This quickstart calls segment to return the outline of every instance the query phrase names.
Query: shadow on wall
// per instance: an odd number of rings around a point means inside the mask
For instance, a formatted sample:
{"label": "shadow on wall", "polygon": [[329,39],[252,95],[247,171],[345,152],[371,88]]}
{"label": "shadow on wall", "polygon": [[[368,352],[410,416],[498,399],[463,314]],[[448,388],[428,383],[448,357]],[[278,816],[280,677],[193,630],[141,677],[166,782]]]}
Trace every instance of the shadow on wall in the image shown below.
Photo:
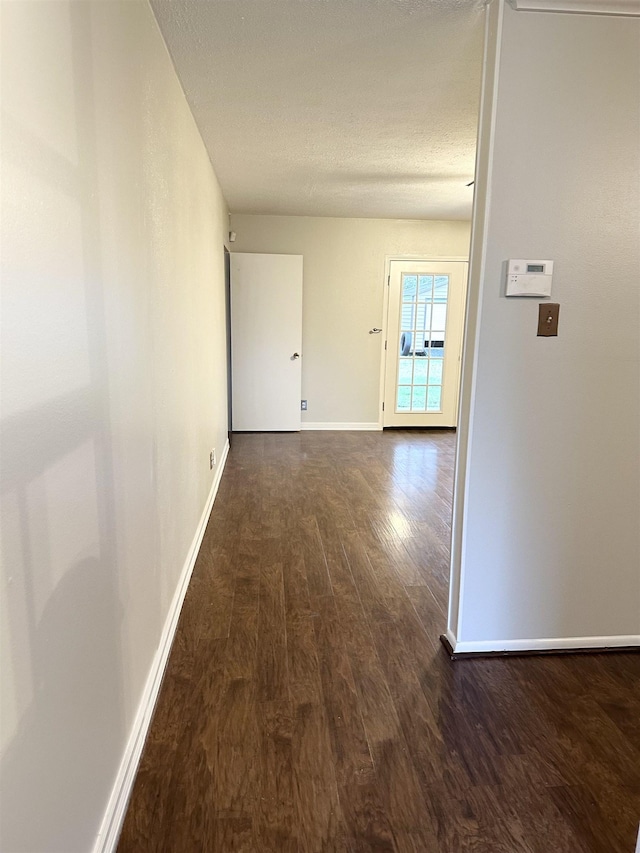
{"label": "shadow on wall", "polygon": [[[1,762],[0,841],[3,851],[69,851],[67,839],[57,827],[71,817],[84,831],[86,849],[91,849],[95,834],[94,815],[103,809],[107,792],[96,791],[94,781],[119,747],[122,733],[113,712],[120,690],[117,651],[114,646],[119,614],[112,584],[112,569],[95,558],[88,558],[69,569],[53,591],[40,618],[28,635],[28,651],[31,667],[32,699]],[[21,657],[27,649],[17,648]],[[26,610],[34,603],[25,601]]]}
{"label": "shadow on wall", "polygon": [[[17,4],[3,19],[5,32],[11,28],[14,45],[7,60],[9,75],[23,73],[34,94],[30,130],[21,119],[17,100],[4,102],[3,127],[10,128],[3,147],[3,177],[11,177],[3,211],[9,235],[3,249],[3,322],[4,362],[1,442],[3,619],[2,682],[2,756],[0,764],[0,849],[14,853],[49,853],[91,849],[127,734],[122,706],[123,677],[120,639],[122,608],[119,600],[115,530],[114,479],[99,214],[90,12],[87,4],[71,4],[70,18],[65,22],[66,6],[45,4]],[[59,59],[71,72],[63,92],[63,72],[56,68],[51,85],[62,103],[68,95],[78,166],[33,131],[52,116],[47,97],[46,64],[20,56],[20,44],[44,38],[49,26],[60,40],[70,35],[71,56]],[[68,239],[77,259],[55,252],[55,233]],[[66,378],[55,365],[75,364]],[[78,232],[63,218],[71,210]]]}

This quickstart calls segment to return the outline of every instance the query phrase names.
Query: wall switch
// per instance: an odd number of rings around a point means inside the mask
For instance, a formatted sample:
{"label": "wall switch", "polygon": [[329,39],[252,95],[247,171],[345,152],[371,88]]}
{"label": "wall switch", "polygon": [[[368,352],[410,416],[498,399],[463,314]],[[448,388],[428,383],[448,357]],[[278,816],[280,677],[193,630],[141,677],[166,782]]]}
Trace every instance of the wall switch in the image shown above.
{"label": "wall switch", "polygon": [[537,336],[558,336],[559,307],[561,306],[557,303],[543,303],[539,305],[539,315]]}
{"label": "wall switch", "polygon": [[301,400],[301,411],[307,411],[307,400]]}
{"label": "wall switch", "polygon": [[210,455],[210,469],[212,470],[214,467],[216,463],[216,457],[215,448],[211,450]]}

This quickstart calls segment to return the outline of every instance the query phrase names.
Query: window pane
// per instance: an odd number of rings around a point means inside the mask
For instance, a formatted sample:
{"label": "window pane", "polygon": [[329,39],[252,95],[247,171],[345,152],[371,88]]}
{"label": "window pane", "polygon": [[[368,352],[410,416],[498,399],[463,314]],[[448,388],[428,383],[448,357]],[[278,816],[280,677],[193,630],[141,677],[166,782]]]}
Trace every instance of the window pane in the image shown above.
{"label": "window pane", "polygon": [[427,378],[428,360],[425,358],[416,358],[415,363],[414,375],[413,382],[417,385],[427,385]]}
{"label": "window pane", "polygon": [[433,276],[420,275],[418,281],[419,281],[418,298],[420,300],[432,300],[433,288],[434,280]]}
{"label": "window pane", "polygon": [[417,284],[417,275],[402,275],[402,296],[403,302],[410,302],[415,300]]}
{"label": "window pane", "polygon": [[414,350],[416,355],[423,357],[426,355],[426,351],[425,342],[428,338],[428,333],[422,329],[418,329],[415,334],[415,341]]}
{"label": "window pane", "polygon": [[431,325],[432,307],[431,303],[429,303],[424,305],[424,313],[419,316],[424,317],[424,323],[420,325],[426,329],[430,329]]}
{"label": "window pane", "polygon": [[429,351],[429,355],[432,360],[439,359],[443,359],[444,355],[444,342],[440,339],[432,339],[430,343]]}
{"label": "window pane", "polygon": [[397,395],[397,410],[410,411],[411,405],[411,386],[398,386]]}
{"label": "window pane", "polygon": [[426,386],[413,386],[412,411],[420,410],[424,411],[426,408],[427,390]]}
{"label": "window pane", "polygon": [[402,306],[401,327],[402,330],[412,330],[415,325],[415,305],[411,304],[407,304]]}
{"label": "window pane", "polygon": [[431,306],[424,303],[418,303],[416,315],[416,323],[419,328],[429,328],[430,324]]}
{"label": "window pane", "polygon": [[403,384],[411,384],[412,380],[412,376],[413,360],[410,358],[402,358],[399,360],[398,383]]}
{"label": "window pane", "polygon": [[430,359],[429,374],[429,384],[442,384],[443,364],[442,359]]}
{"label": "window pane", "polygon": [[435,289],[434,298],[438,300],[447,298],[448,292],[449,276],[442,275],[435,277]]}
{"label": "window pane", "polygon": [[447,304],[433,304],[433,311],[431,326],[432,330],[444,331],[446,327],[446,322]]}
{"label": "window pane", "polygon": [[441,408],[441,386],[428,386],[427,403],[427,411],[439,411]]}

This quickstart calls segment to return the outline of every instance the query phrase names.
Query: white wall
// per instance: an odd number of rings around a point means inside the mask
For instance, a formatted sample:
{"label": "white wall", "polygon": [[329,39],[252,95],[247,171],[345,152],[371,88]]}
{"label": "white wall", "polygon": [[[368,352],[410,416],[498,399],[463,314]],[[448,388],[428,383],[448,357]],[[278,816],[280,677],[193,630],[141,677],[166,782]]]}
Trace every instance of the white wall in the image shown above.
{"label": "white wall", "polygon": [[469,257],[469,223],[456,221],[387,220],[247,215],[231,215],[231,228],[238,234],[231,250],[241,252],[300,254],[304,255],[302,394],[308,401],[308,411],[302,414],[302,423],[378,424],[379,420],[380,370],[384,342],[381,335],[369,335],[369,330],[383,324],[385,260],[388,255],[411,255],[421,257]]}
{"label": "white wall", "polygon": [[2,502],[1,849],[7,851],[87,851],[93,846],[176,586],[213,482],[207,457],[213,445],[221,456],[226,438],[226,386],[222,243],[228,227],[224,200],[147,2],[2,2]]}
{"label": "white wall", "polygon": [[[516,12],[502,0],[493,1],[480,149],[470,288],[479,300],[478,312],[471,301],[470,322],[477,312],[477,340],[470,339],[463,389],[463,419],[469,426],[461,431],[461,459],[467,458],[466,473],[459,467],[454,544],[453,592],[460,588],[460,599],[452,601],[450,630],[460,650],[546,645],[579,645],[640,642],[640,193],[640,20],[590,16]],[[506,299],[503,295],[503,262],[510,257],[550,258],[556,262],[552,300],[561,304],[558,338],[536,338],[538,299]],[[477,347],[475,373],[469,367],[472,346]]]}

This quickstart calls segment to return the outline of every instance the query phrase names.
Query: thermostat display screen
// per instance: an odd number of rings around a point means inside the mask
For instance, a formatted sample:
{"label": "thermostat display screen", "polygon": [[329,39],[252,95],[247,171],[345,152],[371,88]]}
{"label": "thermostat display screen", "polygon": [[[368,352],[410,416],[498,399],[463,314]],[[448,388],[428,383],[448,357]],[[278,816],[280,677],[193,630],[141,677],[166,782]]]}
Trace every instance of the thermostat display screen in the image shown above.
{"label": "thermostat display screen", "polygon": [[545,268],[543,264],[527,264],[527,273],[540,273],[544,274]]}

